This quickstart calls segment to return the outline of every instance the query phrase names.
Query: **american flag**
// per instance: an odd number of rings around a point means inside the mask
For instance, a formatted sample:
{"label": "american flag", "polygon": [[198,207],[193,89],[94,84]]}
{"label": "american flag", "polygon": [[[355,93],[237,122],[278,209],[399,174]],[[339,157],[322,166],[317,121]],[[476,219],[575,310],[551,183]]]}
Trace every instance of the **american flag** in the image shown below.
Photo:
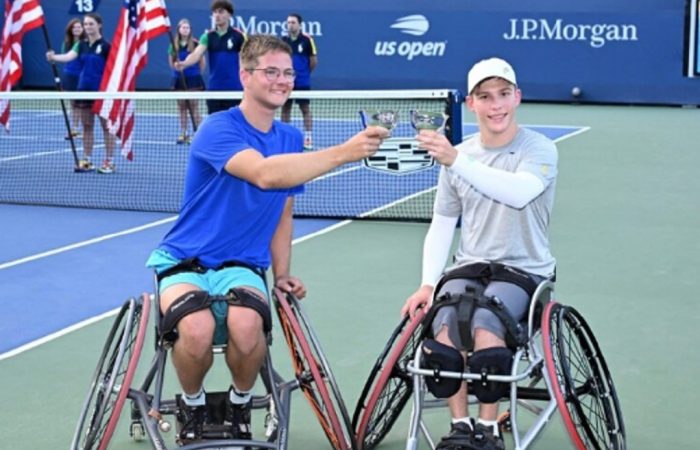
{"label": "american flag", "polygon": [[[44,14],[38,0],[5,0],[5,9],[4,24],[2,32],[2,40],[0,48],[0,92],[9,92],[22,76],[22,66],[21,43],[24,33],[44,24]],[[9,127],[10,104],[8,99],[0,99],[0,122],[8,131]]]}
{"label": "american flag", "polygon": [[[100,91],[109,92],[117,92],[134,91],[137,77],[147,61],[148,40],[168,31],[170,26],[164,0],[124,0],[119,21],[112,41],[112,45],[101,82]],[[134,126],[134,106],[131,100],[114,99],[95,102],[94,111],[107,120],[111,133],[119,137],[122,143],[121,153],[129,160],[133,160],[132,133]]]}

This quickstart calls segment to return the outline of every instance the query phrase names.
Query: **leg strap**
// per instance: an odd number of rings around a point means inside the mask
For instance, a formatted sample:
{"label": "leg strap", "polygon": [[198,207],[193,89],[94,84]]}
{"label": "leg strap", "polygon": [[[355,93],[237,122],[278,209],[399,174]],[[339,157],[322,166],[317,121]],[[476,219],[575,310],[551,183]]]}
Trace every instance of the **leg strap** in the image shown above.
{"label": "leg strap", "polygon": [[523,346],[527,341],[527,330],[509,314],[502,301],[494,296],[486,296],[471,287],[467,287],[464,294],[453,295],[448,293],[437,298],[435,303],[430,310],[425,323],[432,323],[436,313],[439,308],[450,305],[455,307],[457,311],[457,318],[461,340],[468,350],[473,347],[470,329],[473,316],[477,308],[484,308],[495,314],[505,327],[506,332],[517,346]]}
{"label": "leg strap", "polygon": [[250,308],[257,312],[261,317],[263,321],[263,328],[266,334],[272,330],[272,322],[271,311],[267,303],[257,295],[243,288],[231,288],[225,296],[229,305],[233,306],[237,306]]}
{"label": "leg strap", "polygon": [[514,284],[526,291],[529,296],[532,296],[536,290],[537,284],[527,273],[519,269],[509,266],[497,263],[475,263],[457,267],[445,273],[438,282],[434,292],[439,292],[443,285],[448,281],[454,279],[473,279],[478,281],[485,286],[491,281],[502,281]]}
{"label": "leg strap", "polygon": [[170,343],[174,343],[178,336],[177,331],[177,325],[184,316],[203,309],[209,308],[212,303],[212,298],[206,291],[193,291],[185,294],[176,299],[169,307],[161,319],[160,328],[160,336],[163,341]]}

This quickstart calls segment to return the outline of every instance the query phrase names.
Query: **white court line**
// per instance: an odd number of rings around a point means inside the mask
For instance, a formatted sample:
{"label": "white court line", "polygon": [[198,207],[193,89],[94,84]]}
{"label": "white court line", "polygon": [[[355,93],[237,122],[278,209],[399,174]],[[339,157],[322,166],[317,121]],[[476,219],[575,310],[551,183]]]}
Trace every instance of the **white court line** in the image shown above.
{"label": "white court line", "polygon": [[7,352],[0,354],[0,361],[7,359],[56,339],[69,333],[111,316],[117,314],[121,307],[119,307],[97,316],[90,318],[78,323],[23,345]]}
{"label": "white court line", "polygon": [[62,150],[54,151],[39,152],[9,157],[4,158],[0,158],[0,162],[5,162],[21,160],[28,159],[36,157],[44,156],[48,156],[62,153],[71,152],[71,149],[66,149]]}
{"label": "white court line", "polygon": [[[68,149],[50,151],[40,152],[28,153],[21,155],[12,156],[10,157],[0,158],[0,163],[4,162],[15,161],[33,158],[43,156],[49,156],[63,153],[72,152],[72,148],[66,148]],[[97,144],[92,147],[95,149],[100,148],[104,148],[104,144]],[[76,149],[81,149],[82,145],[81,147],[76,146]]]}
{"label": "white court line", "polygon": [[[92,244],[133,233],[164,224],[175,220],[177,216],[173,216],[165,219],[104,236],[35,255],[6,263],[0,265],[0,270],[10,267]],[[120,307],[88,319],[23,345],[7,352],[0,354],[0,361],[17,355],[85,327],[116,314],[121,309]],[[354,220],[346,220],[293,240],[292,245],[323,235],[352,223]],[[423,194],[436,188],[432,187],[378,208],[361,214],[364,217]],[[579,130],[556,139],[555,143],[590,130],[590,127],[581,127]],[[312,181],[315,181],[342,173],[357,170],[360,166],[326,175]]]}
{"label": "white court line", "polygon": [[[3,269],[71,250],[89,245],[95,244],[107,240],[141,231],[167,223],[175,220],[177,216],[167,218],[153,222],[116,233],[111,234],[56,249],[39,254],[6,263],[0,265],[0,269]],[[117,314],[121,307],[112,310],[94,317],[87,319],[11,350],[4,353],[0,354],[0,361],[17,355],[59,338],[70,333]],[[346,225],[353,221],[347,220],[293,240],[292,245],[323,235]]]}
{"label": "white court line", "polygon": [[576,136],[585,132],[589,131],[591,128],[590,126],[586,126],[584,127],[578,127],[579,129],[575,131],[562,136],[556,139],[554,139],[554,142],[560,142],[569,138]]}
{"label": "white court line", "polygon": [[0,270],[61,253],[97,243],[141,231],[167,223],[175,220],[177,216],[173,216],[164,219],[129,229],[80,242],[62,247],[19,259],[0,264]]}

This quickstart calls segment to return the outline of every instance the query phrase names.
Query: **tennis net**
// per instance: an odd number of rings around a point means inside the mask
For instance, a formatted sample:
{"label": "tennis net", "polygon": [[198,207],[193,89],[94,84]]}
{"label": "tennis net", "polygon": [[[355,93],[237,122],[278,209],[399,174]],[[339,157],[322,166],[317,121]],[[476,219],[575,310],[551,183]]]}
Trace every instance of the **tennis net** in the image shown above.
{"label": "tennis net", "polygon": [[[195,92],[78,93],[74,92],[14,92],[0,94],[11,101],[10,133],[0,132],[0,202],[4,203],[170,212],[177,212],[180,206],[189,151],[188,141],[178,142],[182,132],[177,100],[189,100],[206,119],[205,101],[213,99],[240,98],[240,93]],[[417,90],[413,91],[314,91],[293,93],[292,98],[308,100],[313,118],[313,147],[319,149],[341,143],[362,129],[361,110],[369,113],[392,111],[398,116],[396,126],[378,154],[370,160],[343,166],[308,183],[305,193],[296,197],[294,214],[299,217],[358,218],[390,220],[429,220],[432,210],[433,190],[437,180],[438,168],[415,144],[413,137],[416,133],[410,122],[410,111],[446,113],[445,134],[455,143],[461,141],[461,105],[458,92],[449,90]],[[84,133],[80,126],[75,129],[79,134],[72,141],[67,139],[66,119],[62,111],[62,103],[70,120],[72,101],[109,100],[131,100],[135,110],[132,144],[134,155],[133,162],[120,157],[120,141],[115,145],[115,172],[106,176],[96,171],[74,172],[76,162],[83,157]],[[98,167],[105,156],[105,142],[99,122],[95,120],[92,162]],[[303,120],[297,105],[292,105],[291,123],[303,131]],[[191,135],[193,122],[188,114],[186,121]]]}

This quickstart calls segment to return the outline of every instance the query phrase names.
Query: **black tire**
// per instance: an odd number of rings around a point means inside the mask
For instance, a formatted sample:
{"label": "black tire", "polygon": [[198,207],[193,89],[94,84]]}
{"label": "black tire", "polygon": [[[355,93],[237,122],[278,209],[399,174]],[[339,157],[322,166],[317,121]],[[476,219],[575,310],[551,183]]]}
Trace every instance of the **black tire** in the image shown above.
{"label": "black tire", "polygon": [[335,450],[347,450],[356,448],[348,414],[333,374],[307,318],[299,302],[294,296],[275,289],[274,294],[274,300],[280,323],[289,348],[296,377],[304,394],[321,424],[323,430]]}
{"label": "black tire", "polygon": [[413,384],[411,375],[406,370],[407,363],[412,360],[416,350],[425,335],[423,321],[426,312],[421,309],[411,321],[407,315],[395,329],[371,371],[359,399],[354,412],[352,424],[360,450],[370,450],[374,448],[381,442],[391,429],[413,393]]}
{"label": "black tire", "polygon": [[80,415],[71,446],[72,450],[105,449],[115,429],[133,378],[145,337],[150,307],[150,297],[145,293],[140,299],[131,299],[124,303],[116,318],[108,335]]}
{"label": "black tire", "polygon": [[620,405],[609,369],[591,329],[581,315],[573,308],[553,302],[547,305],[543,314],[543,336],[546,367],[554,388],[554,394],[565,426],[576,448],[580,450],[622,450],[626,449],[625,429]]}

